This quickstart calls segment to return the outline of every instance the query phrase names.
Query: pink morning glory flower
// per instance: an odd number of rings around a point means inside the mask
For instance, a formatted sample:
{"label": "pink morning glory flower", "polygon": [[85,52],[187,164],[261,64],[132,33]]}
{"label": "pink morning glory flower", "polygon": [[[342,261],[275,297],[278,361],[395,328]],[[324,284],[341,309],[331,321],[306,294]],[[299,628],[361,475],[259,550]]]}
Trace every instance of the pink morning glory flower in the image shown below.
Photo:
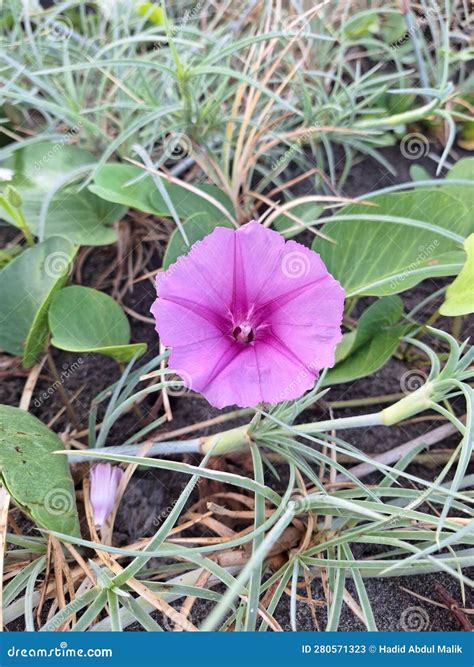
{"label": "pink morning glory flower", "polygon": [[318,254],[293,240],[286,242],[280,234],[253,221],[236,230],[220,227],[194,245],[189,253],[156,277],[157,297],[151,309],[156,321],[156,329],[164,345],[171,347],[169,364],[183,379],[185,386],[203,394],[212,405],[219,408],[235,404],[241,407],[254,406],[262,402],[273,404],[298,397],[313,387],[320,370],[334,365],[335,348],[341,337],[344,291],[338,282],[330,275]]}
{"label": "pink morning glory flower", "polygon": [[97,528],[101,528],[112,511],[114,506],[118,486],[124,474],[122,469],[107,463],[99,463],[92,468],[90,475],[90,498],[94,520],[94,524]]}

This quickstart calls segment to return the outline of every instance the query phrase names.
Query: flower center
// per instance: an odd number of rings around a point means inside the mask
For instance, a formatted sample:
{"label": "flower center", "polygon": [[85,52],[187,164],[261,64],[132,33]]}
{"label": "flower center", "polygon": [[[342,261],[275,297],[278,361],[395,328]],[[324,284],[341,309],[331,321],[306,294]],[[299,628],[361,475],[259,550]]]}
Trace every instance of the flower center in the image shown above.
{"label": "flower center", "polygon": [[242,323],[234,328],[232,334],[235,340],[240,343],[245,344],[249,344],[254,340],[255,336],[252,326],[246,323]]}

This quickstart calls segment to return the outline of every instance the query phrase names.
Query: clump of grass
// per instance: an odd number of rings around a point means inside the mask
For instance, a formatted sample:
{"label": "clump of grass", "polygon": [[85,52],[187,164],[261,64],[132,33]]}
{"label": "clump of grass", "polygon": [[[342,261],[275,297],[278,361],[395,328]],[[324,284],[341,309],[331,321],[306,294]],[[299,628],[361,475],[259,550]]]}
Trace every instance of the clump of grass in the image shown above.
{"label": "clump of grass", "polygon": [[[6,541],[17,548],[6,553],[5,562],[11,577],[4,589],[4,622],[8,623],[24,613],[27,629],[33,629],[35,608],[42,630],[68,629],[121,630],[138,621],[148,631],[163,629],[152,614],[158,610],[163,616],[165,629],[196,630],[190,614],[197,598],[215,603],[201,630],[282,630],[274,614],[283,595],[290,595],[290,628],[298,629],[296,612],[301,582],[305,585],[309,604],[312,579],[322,580],[327,606],[326,630],[337,630],[343,603],[347,603],[368,630],[377,630],[377,621],[363,581],[371,577],[415,575],[430,572],[447,572],[459,582],[462,599],[473,582],[463,571],[472,560],[474,539],[471,520],[473,499],[466,470],[473,442],[472,389],[466,382],[472,377],[472,347],[466,354],[451,336],[440,333],[450,352],[443,369],[431,351],[432,374],[425,387],[432,387],[428,404],[445,415],[462,439],[449,454],[439,475],[433,483],[406,471],[426,447],[425,442],[394,453],[395,466],[369,456],[336,434],[338,429],[385,423],[384,418],[367,415],[301,424],[298,418],[327,392],[316,389],[294,403],[284,403],[270,410],[256,409],[249,423],[246,410],[240,413],[247,435],[245,447],[250,474],[237,474],[210,464],[212,455],[224,453],[220,437],[210,436],[211,445],[198,465],[145,456],[173,453],[171,445],[143,438],[161,423],[159,419],[137,433],[122,446],[108,450],[93,448],[103,443],[113,423],[146,396],[177,384],[162,371],[143,389],[137,387],[162,363],[160,357],[135,371],[131,361],[120,380],[97,397],[91,415],[88,453],[75,452],[82,458],[100,458],[124,463],[129,480],[137,466],[173,471],[188,479],[182,493],[170,504],[156,533],[122,549],[110,546],[111,524],[100,538],[93,524],[86,477],[83,490],[90,540],[58,534],[47,537],[25,537],[7,533]],[[57,550],[54,565],[69,574],[39,586],[38,577],[48,570],[52,549]],[[190,499],[203,479],[219,482],[224,490],[199,497],[189,506]],[[400,419],[411,413],[408,404],[419,407],[418,390],[396,404]],[[465,401],[465,423],[444,407],[461,394]],[[110,396],[101,424],[96,425],[97,407]],[[46,620],[39,614],[45,600],[55,600]],[[197,451],[198,441],[181,441],[181,451]],[[363,479],[371,469],[379,473],[379,481],[368,484]],[[69,597],[61,605],[58,586],[66,584]],[[360,549],[368,550],[372,544],[383,548],[357,558]],[[358,597],[354,599],[346,587],[352,579]],[[145,567],[152,557],[159,563],[149,570]],[[286,484],[278,482],[279,472],[285,474]],[[129,456],[134,445],[139,456]],[[378,415],[395,411],[390,407]]]}

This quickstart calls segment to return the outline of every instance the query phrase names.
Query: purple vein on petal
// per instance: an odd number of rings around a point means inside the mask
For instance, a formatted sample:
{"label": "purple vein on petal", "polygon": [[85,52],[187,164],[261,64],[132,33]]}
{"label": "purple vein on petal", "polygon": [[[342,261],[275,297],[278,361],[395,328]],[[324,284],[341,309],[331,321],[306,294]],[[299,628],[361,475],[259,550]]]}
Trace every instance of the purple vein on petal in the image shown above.
{"label": "purple vein on petal", "polygon": [[263,401],[263,396],[262,383],[260,369],[258,359],[257,351],[257,347],[255,344],[254,349],[254,351],[255,361],[258,379],[259,387],[260,401]]}
{"label": "purple vein on petal", "polygon": [[[302,366],[306,371],[315,376],[316,376],[316,371],[311,369],[307,364],[296,355],[278,336],[272,332],[269,332],[268,336],[265,341],[265,343],[272,347],[288,359],[297,365]],[[273,343],[271,339],[273,339]]]}
{"label": "purple vein on petal", "polygon": [[245,349],[245,346],[230,344],[230,345],[227,351],[214,366],[208,375],[208,379],[204,386],[199,390],[202,392],[206,390],[209,386]]}
{"label": "purple vein on petal", "polygon": [[196,258],[195,260],[195,264],[198,269],[200,273],[200,277],[203,282],[203,287],[205,286],[213,295],[216,299],[222,303],[222,307],[225,312],[229,311],[228,310],[228,304],[221,294],[217,291],[206,277],[206,272],[208,271],[208,267],[204,266],[204,268]]}
{"label": "purple vein on petal", "polygon": [[283,253],[283,247],[279,252],[275,259],[273,266],[268,275],[266,279],[260,287],[257,293],[254,298],[255,305],[258,304],[263,295],[263,293],[266,288],[271,280],[274,280],[276,273],[277,268],[281,262],[281,258]]}
{"label": "purple vein on petal", "polygon": [[232,314],[236,317],[244,316],[248,309],[243,259],[240,245],[238,241],[239,236],[236,232],[234,235],[234,252],[232,300]]}
{"label": "purple vein on petal", "polygon": [[217,313],[206,306],[184,298],[183,297],[170,296],[160,297],[164,300],[174,304],[192,312],[215,326],[223,333],[227,333],[229,329],[229,322]]}
{"label": "purple vein on petal", "polygon": [[[219,333],[205,338],[199,339],[194,341],[195,344],[209,343],[211,341],[221,340],[223,338],[227,335],[221,332]],[[177,350],[181,348],[189,348],[190,344],[187,342],[180,344],[174,344],[172,348]]]}
{"label": "purple vein on petal", "polygon": [[277,310],[299,296],[303,294],[311,288],[327,279],[329,275],[325,275],[318,279],[295,288],[295,289],[273,298],[261,305],[257,307],[255,313],[260,315],[262,318],[265,314],[265,310],[275,304],[276,304],[275,310]]}

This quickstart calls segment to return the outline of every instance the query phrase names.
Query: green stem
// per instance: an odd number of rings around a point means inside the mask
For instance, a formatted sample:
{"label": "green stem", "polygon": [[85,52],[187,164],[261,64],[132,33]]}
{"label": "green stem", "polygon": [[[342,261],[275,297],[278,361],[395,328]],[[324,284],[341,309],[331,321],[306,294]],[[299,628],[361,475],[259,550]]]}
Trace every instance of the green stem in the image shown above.
{"label": "green stem", "polygon": [[212,450],[213,455],[219,455],[247,447],[250,442],[250,437],[247,426],[236,428],[213,435],[205,437],[201,439],[201,452],[205,454]]}
{"label": "green stem", "polygon": [[328,402],[328,406],[333,409],[347,408],[354,407],[376,405],[387,403],[398,400],[404,397],[404,393],[395,393],[391,394],[363,398],[361,399],[353,399]]}
{"label": "green stem", "polygon": [[[427,382],[420,388],[399,400],[390,406],[378,412],[321,421],[313,423],[299,424],[292,427],[292,433],[307,435],[336,430],[356,428],[365,428],[371,426],[387,426],[400,422],[433,406],[434,387],[432,382]],[[154,443],[146,450],[146,456],[162,456],[186,453],[194,453],[208,455],[211,451],[213,456],[226,454],[249,447],[252,437],[250,425],[246,425],[221,432],[213,435],[187,440],[166,441]],[[139,444],[100,448],[94,450],[94,454],[116,454],[132,456],[138,455],[143,451],[144,443]],[[85,454],[71,456],[70,461],[76,463],[87,460],[89,456]],[[279,434],[287,431],[279,428],[273,432]],[[256,440],[258,440],[258,429],[256,429]],[[435,388],[441,389],[439,382]]]}
{"label": "green stem", "polygon": [[359,121],[354,125],[358,129],[369,129],[377,127],[386,126],[393,127],[398,125],[402,125],[415,122],[415,121],[423,119],[436,109],[440,104],[440,100],[435,98],[429,103],[416,109],[411,110],[390,116],[386,118],[371,119]]}
{"label": "green stem", "polygon": [[381,411],[380,415],[383,424],[389,426],[404,420],[429,408],[432,404],[431,397],[433,393],[433,386],[431,382],[427,382],[414,392],[406,396],[396,403]]}

